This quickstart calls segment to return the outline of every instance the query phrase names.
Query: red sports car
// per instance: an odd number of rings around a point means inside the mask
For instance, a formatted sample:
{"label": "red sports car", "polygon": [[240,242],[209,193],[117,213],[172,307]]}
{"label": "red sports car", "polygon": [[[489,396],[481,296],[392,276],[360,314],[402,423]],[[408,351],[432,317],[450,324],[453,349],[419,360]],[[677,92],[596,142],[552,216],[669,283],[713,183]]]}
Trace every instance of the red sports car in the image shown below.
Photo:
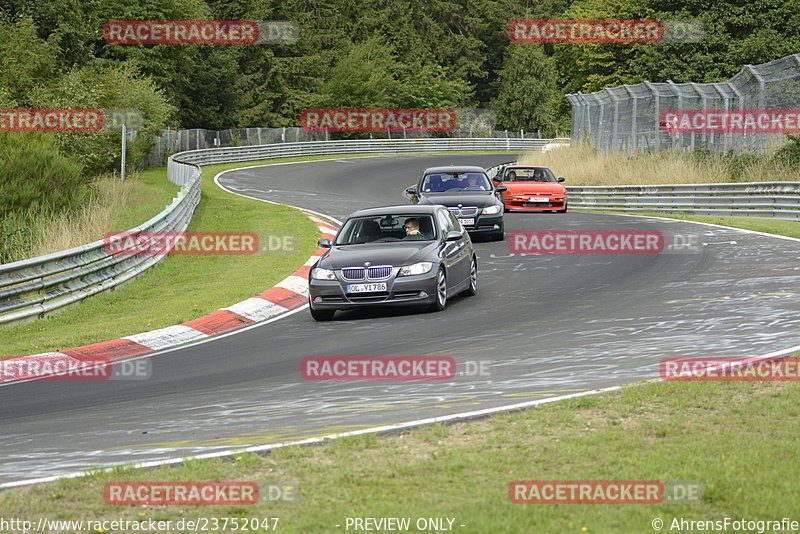
{"label": "red sports car", "polygon": [[502,195],[502,200],[506,211],[516,210],[523,211],[546,211],[563,213],[567,211],[567,200],[565,187],[560,184],[565,178],[556,178],[550,169],[542,166],[522,165],[508,165],[498,174],[494,181],[503,183],[507,189]]}

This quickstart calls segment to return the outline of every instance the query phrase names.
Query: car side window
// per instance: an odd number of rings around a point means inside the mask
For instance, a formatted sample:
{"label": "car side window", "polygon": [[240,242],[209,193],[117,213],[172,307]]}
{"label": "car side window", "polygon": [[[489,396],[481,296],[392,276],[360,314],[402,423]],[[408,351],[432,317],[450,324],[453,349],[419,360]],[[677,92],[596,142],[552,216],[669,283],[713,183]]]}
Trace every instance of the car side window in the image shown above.
{"label": "car side window", "polygon": [[443,236],[446,236],[448,232],[452,231],[456,229],[453,224],[450,218],[451,214],[443,210],[437,211],[437,215]]}
{"label": "car side window", "polygon": [[461,224],[457,218],[452,212],[449,211],[446,213],[451,221],[452,229],[457,231],[461,231],[462,227]]}

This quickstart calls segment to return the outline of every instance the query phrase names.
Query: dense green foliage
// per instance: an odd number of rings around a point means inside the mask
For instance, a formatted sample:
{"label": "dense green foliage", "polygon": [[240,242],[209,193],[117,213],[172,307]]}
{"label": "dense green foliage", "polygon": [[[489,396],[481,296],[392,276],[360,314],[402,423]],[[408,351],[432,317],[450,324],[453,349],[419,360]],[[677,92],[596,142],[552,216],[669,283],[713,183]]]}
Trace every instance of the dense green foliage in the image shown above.
{"label": "dense green foliage", "polygon": [[[541,131],[545,136],[568,130],[570,110],[563,94],[580,90],[588,92],[619,84],[645,81],[723,81],[748,64],[763,63],[800,50],[800,0],[372,0],[150,0],[146,2],[119,0],[1,0],[0,5],[0,108],[21,107],[137,108],[144,116],[144,129],[130,146],[129,162],[134,167],[147,149],[148,138],[165,127],[218,129],[261,126],[296,126],[300,112],[307,107],[429,107],[490,108],[496,113],[498,129]],[[700,20],[706,35],[696,43],[621,44],[510,44],[507,30],[509,21],[521,18],[644,18]],[[109,45],[103,40],[102,25],[109,20],[193,20],[294,20],[300,29],[297,43],[277,45]],[[120,133],[51,134],[52,142],[35,142],[30,150],[52,151],[50,162],[61,156],[78,163],[88,176],[118,168]],[[66,200],[39,199],[54,209],[65,209],[83,190],[64,192]],[[16,197],[0,200],[0,206],[15,205],[31,191],[24,186]],[[796,161],[796,148],[789,147],[779,157]],[[21,178],[0,175],[0,183],[17,184]],[[28,157],[13,166],[33,161]]]}
{"label": "dense green foliage", "polygon": [[[569,107],[564,104],[563,93],[642,81],[722,81],[739,71],[744,64],[765,62],[800,50],[800,0],[526,0],[378,0],[372,3],[349,0],[155,0],[148,2],[58,0],[5,0],[0,10],[0,106],[90,105],[122,107],[135,104],[143,107],[149,126],[222,128],[296,125],[301,109],[320,106],[409,107],[442,106],[492,108],[497,114],[500,128],[551,131],[568,126]],[[108,45],[102,39],[102,23],[115,19],[162,20],[215,19],[290,20],[300,24],[300,40],[294,44],[274,45]],[[648,18],[700,20],[706,36],[698,43],[624,44],[509,44],[507,22],[517,18]],[[75,138],[60,142],[75,154],[90,158],[89,170],[114,163],[99,155],[104,148],[99,141],[77,142]]]}
{"label": "dense green foliage", "polygon": [[8,252],[24,245],[29,236],[29,228],[36,217],[46,217],[55,211],[76,209],[89,195],[90,191],[81,165],[59,153],[53,137],[46,134],[22,134],[0,133],[0,263],[10,256]]}

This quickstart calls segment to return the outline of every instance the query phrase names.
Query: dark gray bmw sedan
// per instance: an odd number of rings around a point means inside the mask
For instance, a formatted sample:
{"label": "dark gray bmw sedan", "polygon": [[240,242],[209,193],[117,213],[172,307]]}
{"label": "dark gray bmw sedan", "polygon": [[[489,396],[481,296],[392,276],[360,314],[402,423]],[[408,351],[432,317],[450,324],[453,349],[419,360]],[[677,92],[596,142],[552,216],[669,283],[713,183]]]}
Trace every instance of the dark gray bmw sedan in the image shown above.
{"label": "dark gray bmw sedan", "polygon": [[426,169],[417,185],[406,188],[405,193],[413,204],[442,204],[454,213],[466,230],[472,235],[488,235],[491,239],[503,241],[504,237],[503,202],[496,196],[507,189],[504,185],[494,186],[487,176],[484,168],[471,166],[447,166]]}
{"label": "dark gray bmw sedan", "polygon": [[326,239],[320,240],[319,246],[329,249],[309,271],[309,306],[312,317],[319,321],[332,319],[336,310],[352,309],[365,306],[426,306],[433,310],[443,310],[449,297],[457,294],[475,295],[477,287],[477,259],[469,236],[452,212],[442,205],[407,205],[374,208],[357,211],[348,217],[332,243]]}

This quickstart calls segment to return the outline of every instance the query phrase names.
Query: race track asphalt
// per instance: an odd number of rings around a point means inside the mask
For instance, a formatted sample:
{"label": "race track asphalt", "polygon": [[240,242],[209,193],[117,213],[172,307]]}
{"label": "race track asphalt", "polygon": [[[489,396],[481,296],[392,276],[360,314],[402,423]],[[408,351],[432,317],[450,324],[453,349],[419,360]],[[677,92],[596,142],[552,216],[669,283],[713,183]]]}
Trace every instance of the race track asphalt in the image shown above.
{"label": "race track asphalt", "polygon": [[[511,255],[505,242],[476,242],[480,271],[478,296],[452,299],[444,312],[423,314],[416,310],[376,310],[341,313],[331,323],[315,323],[306,310],[225,337],[152,355],[152,378],[140,381],[41,381],[0,386],[0,482],[63,474],[91,466],[170,458],[237,447],[273,443],[522,402],[657,377],[662,357],[757,356],[796,345],[800,324],[800,242],[681,222],[570,211],[566,214],[507,213],[505,230],[654,230],[663,232],[667,245],[694,240],[698,247],[652,254]],[[220,177],[221,185],[240,194],[315,210],[340,219],[362,207],[405,203],[404,188],[415,183],[424,167],[452,163],[488,166],[515,158],[511,154],[370,157],[277,165],[228,172]],[[434,356],[454,357],[461,371],[484,361],[488,376],[460,375],[449,381],[306,381],[300,377],[300,360],[307,356]]]}

